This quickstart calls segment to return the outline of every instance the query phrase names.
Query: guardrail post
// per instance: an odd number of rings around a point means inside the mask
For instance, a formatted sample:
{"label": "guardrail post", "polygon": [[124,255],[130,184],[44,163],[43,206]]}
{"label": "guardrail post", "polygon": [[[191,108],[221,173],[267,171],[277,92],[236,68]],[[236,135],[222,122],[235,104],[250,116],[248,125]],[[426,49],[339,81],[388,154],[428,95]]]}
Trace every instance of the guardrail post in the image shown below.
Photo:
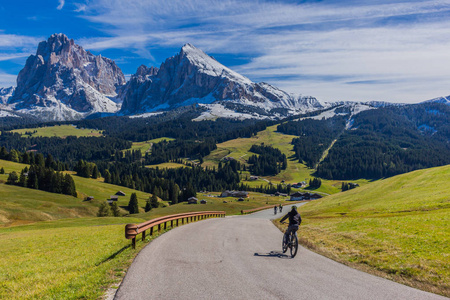
{"label": "guardrail post", "polygon": [[164,222],[164,228],[166,231],[167,226],[167,222]]}
{"label": "guardrail post", "polygon": [[173,228],[173,219],[171,222],[171,228]]}
{"label": "guardrail post", "polygon": [[128,239],[132,239],[132,246],[134,250],[135,248],[136,241],[135,240],[137,233],[138,226],[135,224],[127,224],[125,227],[125,238]]}
{"label": "guardrail post", "polygon": [[160,232],[161,228],[161,224],[158,224],[158,232]]}
{"label": "guardrail post", "polygon": [[142,233],[142,241],[144,241],[146,236],[146,234],[145,229]]}
{"label": "guardrail post", "polygon": [[151,227],[150,230],[150,236],[152,236],[153,232],[153,227]]}

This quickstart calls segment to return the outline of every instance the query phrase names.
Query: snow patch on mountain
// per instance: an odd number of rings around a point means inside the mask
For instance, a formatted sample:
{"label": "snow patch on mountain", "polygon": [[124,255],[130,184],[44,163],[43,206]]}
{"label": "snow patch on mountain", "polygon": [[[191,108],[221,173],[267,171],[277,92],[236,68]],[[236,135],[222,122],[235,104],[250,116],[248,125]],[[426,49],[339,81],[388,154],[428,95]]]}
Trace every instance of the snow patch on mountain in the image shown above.
{"label": "snow patch on mountain", "polygon": [[15,89],[15,87],[9,87],[7,88],[0,88],[0,105],[6,105],[13,94]]}
{"label": "snow patch on mountain", "polygon": [[224,77],[228,78],[248,84],[252,84],[252,81],[238,73],[226,67],[217,61],[212,57],[204,53],[203,51],[188,43],[183,46],[181,51],[185,54],[186,58],[194,65],[198,67],[198,71],[214,77]]}
{"label": "snow patch on mountain", "polygon": [[192,120],[195,121],[216,120],[218,118],[226,118],[242,120],[249,119],[269,119],[269,117],[260,115],[255,113],[251,114],[245,113],[240,113],[226,108],[221,104],[199,104],[200,107],[206,108],[206,111],[202,112],[201,115]]}
{"label": "snow patch on mountain", "polygon": [[429,100],[422,102],[423,103],[442,103],[448,105],[450,105],[450,95],[448,96],[440,97]]}
{"label": "snow patch on mountain", "polygon": [[147,118],[163,114],[165,112],[155,112],[151,113],[145,113],[137,115],[128,116],[128,117],[133,119],[134,118]]}
{"label": "snow patch on mountain", "polygon": [[10,111],[2,110],[0,110],[0,118],[3,117],[14,117],[19,118],[19,116]]}

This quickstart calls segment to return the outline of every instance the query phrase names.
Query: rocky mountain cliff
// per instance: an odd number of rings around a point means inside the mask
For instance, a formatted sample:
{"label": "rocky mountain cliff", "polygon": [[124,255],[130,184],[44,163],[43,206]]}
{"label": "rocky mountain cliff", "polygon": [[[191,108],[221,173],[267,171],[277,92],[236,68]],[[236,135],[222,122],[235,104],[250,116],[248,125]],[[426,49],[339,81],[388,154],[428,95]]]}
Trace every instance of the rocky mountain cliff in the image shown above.
{"label": "rocky mountain cliff", "polygon": [[118,106],[112,99],[117,96],[116,89],[126,83],[124,75],[118,66],[110,59],[100,56],[96,56],[87,51],[63,34],[54,34],[46,41],[41,42],[38,47],[36,55],[32,55],[27,59],[25,67],[21,70],[17,78],[17,87],[9,102],[14,109],[21,112],[32,114],[46,120],[62,120],[79,119],[96,112],[114,112],[118,110]]}
{"label": "rocky mountain cliff", "polygon": [[185,44],[179,54],[167,59],[158,69],[141,66],[128,83],[120,97],[123,101],[121,112],[125,114],[133,114],[172,109],[178,107],[197,103],[204,104],[220,104],[230,111],[245,113],[256,116],[272,116],[277,115],[281,116],[296,112],[317,109],[323,107],[315,98],[291,95],[266,83],[254,83],[247,78],[222,65],[214,59],[190,44]]}

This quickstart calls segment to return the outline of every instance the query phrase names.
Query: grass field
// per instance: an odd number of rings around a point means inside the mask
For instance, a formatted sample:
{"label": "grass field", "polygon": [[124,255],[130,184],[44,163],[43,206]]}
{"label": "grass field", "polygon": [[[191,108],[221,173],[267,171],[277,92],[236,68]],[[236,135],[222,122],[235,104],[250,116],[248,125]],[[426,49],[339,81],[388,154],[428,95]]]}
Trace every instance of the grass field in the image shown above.
{"label": "grass field", "polygon": [[450,296],[450,191],[449,187],[450,173],[450,166],[445,166],[412,172],[369,184],[359,188],[334,195],[310,203],[301,207],[303,222],[299,232],[300,239],[305,245],[322,254],[351,266],[409,285],[432,292]]}
{"label": "grass field", "polygon": [[139,222],[143,220],[134,218],[100,218],[84,219],[64,220],[37,223],[29,226],[20,226],[8,228],[0,228],[0,290],[0,299],[96,299],[103,295],[106,287],[112,284],[117,284],[123,276],[124,272],[138,251],[142,248],[143,244],[139,242],[136,250],[131,249],[129,240],[124,239],[124,225],[109,225],[131,222]]}
{"label": "grass field", "polygon": [[167,168],[168,169],[178,168],[187,167],[191,167],[184,164],[168,162],[169,163],[164,163],[153,165],[148,165],[145,167],[150,168],[157,169],[155,168],[163,169]]}
{"label": "grass field", "polygon": [[151,148],[154,143],[158,143],[165,140],[166,141],[172,141],[176,139],[165,137],[161,137],[163,138],[159,138],[141,142],[133,142],[131,148],[126,150],[141,150],[142,153],[151,152]]}
{"label": "grass field", "polygon": [[22,135],[22,137],[27,137],[31,136],[36,137],[57,137],[64,138],[68,136],[87,137],[92,137],[90,136],[97,137],[102,136],[102,132],[97,130],[89,129],[80,129],[74,126],[70,125],[55,125],[57,126],[46,127],[32,128],[20,129],[12,130],[12,132],[18,133]]}

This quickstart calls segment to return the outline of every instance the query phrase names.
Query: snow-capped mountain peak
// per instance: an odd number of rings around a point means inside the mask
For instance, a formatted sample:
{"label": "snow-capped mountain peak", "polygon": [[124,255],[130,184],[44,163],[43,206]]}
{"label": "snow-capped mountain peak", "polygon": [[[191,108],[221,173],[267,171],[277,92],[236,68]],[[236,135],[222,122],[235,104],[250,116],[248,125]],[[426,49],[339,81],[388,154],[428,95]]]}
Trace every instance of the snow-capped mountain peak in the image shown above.
{"label": "snow-capped mountain peak", "polygon": [[125,88],[128,92],[122,95],[123,103],[122,112],[128,114],[143,113],[171,109],[181,106],[196,104],[204,104],[221,103],[225,109],[248,114],[255,113],[259,115],[274,116],[281,116],[313,108],[321,107],[321,105],[315,98],[289,95],[285,92],[266,83],[254,83],[246,77],[230,69],[191,44],[185,44],[177,55],[167,59],[160,67],[158,72],[137,86],[138,81],[129,82],[128,85],[133,85],[133,89]]}
{"label": "snow-capped mountain peak", "polygon": [[16,110],[38,116],[45,120],[64,120],[78,118],[97,112],[116,112],[119,108],[116,103],[110,99],[117,95],[116,89],[125,83],[125,78],[122,72],[112,60],[100,56],[96,56],[87,51],[63,34],[53,34],[48,40],[40,43],[37,50],[36,55],[32,55],[27,59],[25,67],[20,71],[17,80],[17,87],[10,101]]}
{"label": "snow-capped mountain peak", "polygon": [[249,79],[236,72],[233,71],[220,63],[212,57],[208,55],[204,52],[191,44],[187,43],[181,49],[180,53],[180,57],[188,59],[190,63],[198,67],[200,71],[212,76],[225,77],[229,77],[249,84],[253,83]]}

